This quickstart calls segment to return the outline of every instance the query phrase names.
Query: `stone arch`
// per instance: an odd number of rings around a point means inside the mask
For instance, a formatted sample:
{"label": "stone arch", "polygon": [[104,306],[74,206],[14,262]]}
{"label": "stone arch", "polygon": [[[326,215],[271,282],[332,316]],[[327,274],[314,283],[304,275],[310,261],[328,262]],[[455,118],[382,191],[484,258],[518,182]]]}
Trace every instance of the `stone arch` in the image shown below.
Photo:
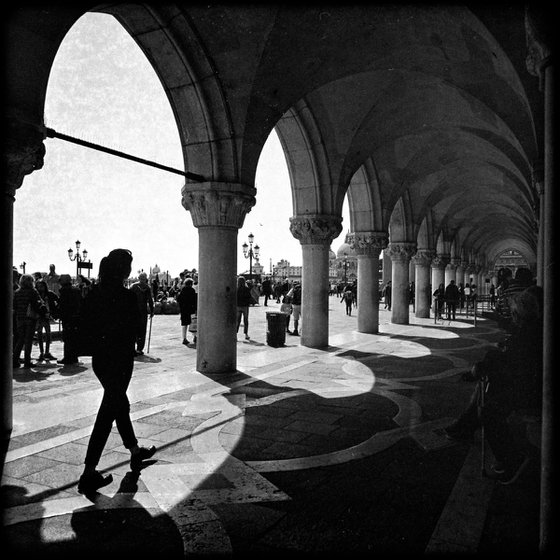
{"label": "stone arch", "polygon": [[334,197],[328,161],[320,131],[312,112],[304,100],[300,100],[288,111],[281,118],[276,125],[276,130],[286,157],[292,189],[293,215],[317,214],[332,215],[341,215],[343,199],[339,203]]}

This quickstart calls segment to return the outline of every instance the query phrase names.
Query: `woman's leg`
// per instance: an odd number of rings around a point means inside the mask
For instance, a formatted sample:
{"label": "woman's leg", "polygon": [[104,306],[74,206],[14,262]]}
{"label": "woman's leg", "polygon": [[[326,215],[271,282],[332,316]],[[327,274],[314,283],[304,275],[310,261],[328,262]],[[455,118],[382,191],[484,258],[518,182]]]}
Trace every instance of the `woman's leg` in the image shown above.
{"label": "woman's leg", "polygon": [[94,371],[104,389],[104,393],[88,445],[85,461],[86,467],[95,468],[99,462],[113,425],[113,421],[116,421],[117,427],[125,448],[130,449],[138,445],[130,417],[130,405],[126,393],[132,372],[132,367],[129,367],[123,374],[122,363],[120,369],[118,364],[112,365],[108,359],[97,359],[93,357],[92,364]]}
{"label": "woman's leg", "polygon": [[44,356],[43,332],[43,324],[40,320],[37,326],[36,334],[37,333],[38,344],[40,352],[40,356],[39,359],[41,360]]}
{"label": "woman's leg", "polygon": [[33,337],[35,333],[36,329],[36,322],[32,320],[28,320],[25,324],[25,330],[24,353],[24,362],[28,364],[31,362],[31,357],[33,341]]}

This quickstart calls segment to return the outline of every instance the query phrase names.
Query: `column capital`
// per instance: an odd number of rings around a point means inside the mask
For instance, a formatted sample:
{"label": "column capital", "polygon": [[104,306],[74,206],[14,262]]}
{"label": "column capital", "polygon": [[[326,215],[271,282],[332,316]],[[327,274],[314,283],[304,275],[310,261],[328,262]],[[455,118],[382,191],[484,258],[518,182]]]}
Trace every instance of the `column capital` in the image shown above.
{"label": "column capital", "polygon": [[421,265],[427,266],[431,265],[432,261],[436,254],[434,250],[428,249],[418,249],[415,254],[412,258],[416,265]]}
{"label": "column capital", "polygon": [[339,235],[342,230],[342,217],[338,216],[313,214],[314,215],[305,215],[290,217],[290,230],[293,236],[300,241],[301,244],[321,244],[330,245],[333,240]]}
{"label": "column capital", "polygon": [[243,224],[246,215],[256,203],[256,188],[246,185],[233,183],[215,182],[204,182],[202,183],[186,183],[181,190],[183,207],[190,212],[195,227],[219,226],[240,229]]}
{"label": "column capital", "polygon": [[445,269],[445,268],[449,262],[450,258],[450,255],[444,254],[437,254],[432,260],[432,268],[439,269]]}
{"label": "column capital", "polygon": [[387,255],[391,258],[392,262],[408,262],[415,253],[417,249],[416,243],[404,242],[395,242],[397,243],[390,242],[387,248]]}
{"label": "column capital", "polygon": [[4,150],[3,156],[4,160],[4,167],[6,175],[5,180],[5,192],[13,198],[17,189],[21,187],[25,176],[43,167],[44,157],[46,150],[43,141],[45,137],[44,132],[32,125],[25,124],[8,118],[5,122],[6,126]]}
{"label": "column capital", "polygon": [[348,237],[348,241],[351,248],[355,251],[356,255],[360,255],[374,257],[379,257],[380,252],[388,246],[388,235],[386,232],[368,231],[362,231],[360,232],[353,232]]}
{"label": "column capital", "polygon": [[461,261],[460,257],[453,257],[451,260],[451,264],[456,268],[460,266],[461,266]]}

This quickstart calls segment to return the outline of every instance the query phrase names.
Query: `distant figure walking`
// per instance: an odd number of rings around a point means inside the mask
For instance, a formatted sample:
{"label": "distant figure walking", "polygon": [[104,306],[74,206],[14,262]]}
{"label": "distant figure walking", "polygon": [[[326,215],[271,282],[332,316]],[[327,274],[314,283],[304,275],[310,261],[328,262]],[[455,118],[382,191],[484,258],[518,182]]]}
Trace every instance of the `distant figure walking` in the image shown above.
{"label": "distant figure walking", "polygon": [[84,301],[82,314],[83,322],[92,341],[92,369],[102,385],[104,392],[88,445],[85,458],[85,467],[79,481],[78,489],[80,493],[88,495],[112,482],[112,475],[104,476],[96,469],[115,421],[124,446],[131,452],[130,466],[133,471],[140,471],[143,461],[153,456],[156,451],[155,447],[139,447],[130,416],[130,406],[127,393],[133,370],[137,330],[140,319],[137,299],[134,293],[124,287],[123,283],[130,275],[132,259],[130,251],[123,249],[115,249],[101,260],[99,270],[99,284],[95,285]]}
{"label": "distant figure walking", "polygon": [[254,300],[250,289],[247,285],[246,280],[244,276],[239,276],[237,283],[237,333],[239,330],[242,316],[243,318],[245,339],[247,340],[251,339],[248,333],[249,323],[249,307]]}
{"label": "distant figure walking", "polygon": [[392,288],[391,281],[389,280],[383,289],[382,294],[384,298],[384,308],[390,311],[391,310],[392,298]]}
{"label": "distant figure walking", "polygon": [[136,296],[140,315],[140,319],[136,336],[136,348],[135,355],[140,356],[144,354],[143,350],[145,345],[148,316],[153,317],[154,313],[154,301],[151,289],[148,282],[148,277],[145,272],[141,272],[138,277],[138,281],[131,286],[130,289]]}

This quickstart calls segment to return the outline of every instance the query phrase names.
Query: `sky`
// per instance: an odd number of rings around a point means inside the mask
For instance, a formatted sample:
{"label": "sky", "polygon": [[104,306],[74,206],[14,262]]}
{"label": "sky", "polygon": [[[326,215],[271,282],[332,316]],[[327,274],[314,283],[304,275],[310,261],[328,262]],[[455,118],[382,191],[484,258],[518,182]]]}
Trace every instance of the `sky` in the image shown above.
{"label": "sky", "polygon": [[[14,265],[22,272],[21,263],[26,262],[25,272],[48,272],[51,262],[59,273],[76,274],[76,264],[68,259],[68,248],[76,249],[77,239],[93,264],[91,275],[97,276],[99,260],[117,246],[131,249],[134,258],[131,276],[156,266],[174,278],[184,269],[198,268],[198,233],[187,210],[181,204],[183,177],[54,138],[46,138],[44,167],[26,177],[17,192],[14,210]],[[89,13],[81,18],[67,34],[55,59],[49,80],[45,108],[45,124],[56,131],[181,170],[183,166],[179,137],[171,109],[160,82],[141,50],[115,19],[108,15]],[[289,232],[289,217],[293,215],[289,176],[283,152],[277,136],[273,131],[263,148],[256,173],[256,204],[247,215],[238,235],[238,273],[246,271],[249,266],[241,247],[251,232],[260,248],[260,262],[268,274],[271,266],[284,259],[297,266],[302,264],[301,244]],[[348,205],[344,201],[342,234],[330,245],[334,252],[339,248],[349,227]]]}

